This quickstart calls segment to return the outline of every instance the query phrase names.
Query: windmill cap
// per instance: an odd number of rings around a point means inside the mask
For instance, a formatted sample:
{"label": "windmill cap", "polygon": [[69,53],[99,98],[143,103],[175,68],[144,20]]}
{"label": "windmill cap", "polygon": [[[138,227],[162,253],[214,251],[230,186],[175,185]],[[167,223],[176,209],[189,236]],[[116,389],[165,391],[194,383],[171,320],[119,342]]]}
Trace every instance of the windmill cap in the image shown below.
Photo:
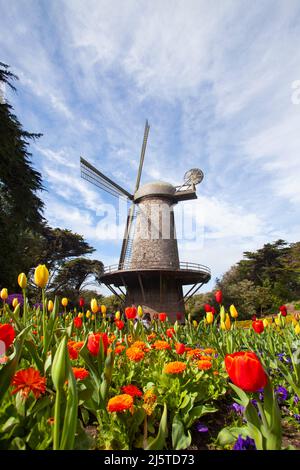
{"label": "windmill cap", "polygon": [[174,196],[176,189],[172,184],[166,182],[160,181],[153,181],[155,182],[150,182],[140,187],[136,193],[134,195],[134,199],[135,201],[144,197],[151,196],[170,196],[170,197]]}

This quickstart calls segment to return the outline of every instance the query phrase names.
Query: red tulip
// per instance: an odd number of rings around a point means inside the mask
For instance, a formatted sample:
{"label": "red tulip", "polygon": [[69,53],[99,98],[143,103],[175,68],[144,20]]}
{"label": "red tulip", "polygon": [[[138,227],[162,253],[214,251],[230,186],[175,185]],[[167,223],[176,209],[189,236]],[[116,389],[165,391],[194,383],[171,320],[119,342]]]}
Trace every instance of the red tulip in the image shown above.
{"label": "red tulip", "polygon": [[79,306],[82,308],[84,306],[85,302],[84,298],[81,297],[79,300]]}
{"label": "red tulip", "polygon": [[212,307],[208,304],[204,304],[204,308],[205,312],[211,312],[212,311]]}
{"label": "red tulip", "polygon": [[217,303],[221,304],[222,302],[222,292],[221,290],[217,290],[215,293],[215,298]]}
{"label": "red tulip", "polygon": [[75,328],[80,329],[82,326],[83,322],[81,318],[77,316],[78,317],[75,317],[73,321],[74,323]]}
{"label": "red tulip", "polygon": [[93,356],[97,356],[100,346],[100,341],[102,341],[105,354],[107,353],[108,343],[108,338],[106,334],[107,333],[98,333],[96,334],[90,334],[88,338],[87,348]]}
{"label": "red tulip", "polygon": [[254,392],[266,386],[268,378],[263,368],[261,363],[255,353],[251,352],[236,352],[236,353],[225,355],[225,366],[228,374],[232,382],[241,389],[248,392]]}
{"label": "red tulip", "polygon": [[175,347],[176,352],[177,354],[182,355],[185,351],[185,345],[182,343],[177,343]]}
{"label": "red tulip", "polygon": [[125,310],[125,314],[127,318],[127,319],[131,320],[129,319],[134,319],[136,317],[137,311],[136,307],[127,307]]}
{"label": "red tulip", "polygon": [[175,332],[174,328],[170,328],[166,330],[166,333],[169,338],[172,338],[174,336]]}
{"label": "red tulip", "polygon": [[284,305],[283,305],[279,307],[279,309],[281,313],[282,316],[286,317],[287,315],[287,307]]}
{"label": "red tulip", "polygon": [[214,307],[211,307],[211,312],[214,316],[215,315],[216,311]]}
{"label": "red tulip", "polygon": [[167,318],[167,314],[163,312],[164,313],[159,313],[159,316],[158,314],[159,319],[161,322],[165,322]]}
{"label": "red tulip", "polygon": [[116,320],[115,323],[116,327],[117,325],[118,330],[122,330],[123,329],[125,324],[124,323],[122,320]]}
{"label": "red tulip", "polygon": [[252,326],[255,332],[260,334],[261,333],[264,331],[264,325],[262,320],[255,320],[257,321],[253,321]]}
{"label": "red tulip", "polygon": [[11,325],[7,324],[0,324],[0,341],[3,341],[5,344],[6,349],[8,349],[11,345],[13,342],[15,337],[15,333],[14,329]]}

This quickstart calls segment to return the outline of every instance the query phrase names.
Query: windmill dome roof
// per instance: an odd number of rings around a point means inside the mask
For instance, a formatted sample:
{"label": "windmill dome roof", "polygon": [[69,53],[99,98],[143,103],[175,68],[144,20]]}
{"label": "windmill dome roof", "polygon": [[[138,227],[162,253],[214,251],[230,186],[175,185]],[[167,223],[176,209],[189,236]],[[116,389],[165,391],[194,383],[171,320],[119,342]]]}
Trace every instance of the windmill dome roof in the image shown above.
{"label": "windmill dome roof", "polygon": [[175,191],[176,191],[175,187],[171,184],[166,182],[160,181],[154,181],[145,184],[138,189],[134,196],[134,200],[140,199],[140,198],[152,195],[154,196],[157,195],[163,195],[170,196],[174,195]]}

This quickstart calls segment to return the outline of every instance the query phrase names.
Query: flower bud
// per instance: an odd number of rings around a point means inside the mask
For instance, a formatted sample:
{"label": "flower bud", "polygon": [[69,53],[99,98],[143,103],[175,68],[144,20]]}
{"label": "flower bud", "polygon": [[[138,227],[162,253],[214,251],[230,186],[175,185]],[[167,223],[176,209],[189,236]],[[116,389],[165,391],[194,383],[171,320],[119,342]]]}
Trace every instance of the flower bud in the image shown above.
{"label": "flower bud", "polygon": [[88,310],[86,313],[86,318],[90,318],[91,314],[92,313]]}
{"label": "flower bud", "polygon": [[236,319],[238,317],[238,313],[234,305],[232,304],[230,307],[230,314],[232,318]]}
{"label": "flower bud", "polygon": [[94,314],[98,312],[98,306],[97,301],[94,297],[91,301],[91,309]]}
{"label": "flower bud", "polygon": [[207,312],[206,315],[206,321],[208,324],[212,324],[214,320],[214,316],[212,312]]}
{"label": "flower bud", "polygon": [[67,307],[68,303],[68,299],[66,298],[62,298],[61,304],[62,302],[63,307]]}
{"label": "flower bud", "polygon": [[68,374],[69,360],[67,345],[67,338],[65,335],[59,344],[59,345],[56,351],[53,361],[51,371],[52,379],[54,386],[56,390],[63,388],[64,384],[67,379]]}
{"label": "flower bud", "polygon": [[91,320],[94,321],[95,320],[95,316],[94,313],[91,317]]}
{"label": "flower bud", "polygon": [[52,312],[54,307],[54,304],[52,300],[49,300],[48,303],[47,307],[49,312]]}
{"label": "flower bud", "polygon": [[49,272],[46,266],[44,265],[40,265],[36,267],[34,275],[34,281],[37,286],[41,288],[45,288],[49,278]]}
{"label": "flower bud", "polygon": [[121,316],[120,311],[117,311],[115,314],[115,318],[116,320],[120,320]]}
{"label": "flower bud", "polygon": [[138,306],[137,310],[137,314],[139,318],[142,318],[143,316],[143,310],[141,306]]}
{"label": "flower bud", "polygon": [[225,323],[226,330],[230,330],[231,326],[231,323],[229,314],[227,312],[226,316]]}
{"label": "flower bud", "polygon": [[299,322],[295,327],[295,332],[297,335],[300,334],[300,327]]}
{"label": "flower bud", "polygon": [[8,297],[8,292],[7,288],[3,288],[0,293],[0,296],[2,300],[6,300]]}
{"label": "flower bud", "polygon": [[105,305],[101,305],[101,311],[102,315],[106,315],[107,307]]}
{"label": "flower bud", "polygon": [[18,299],[16,298],[14,298],[12,302],[13,309],[14,308],[16,308],[18,304]]}
{"label": "flower bud", "polygon": [[25,289],[27,285],[27,278],[25,274],[26,273],[20,273],[18,277],[18,282],[19,286],[23,289]]}
{"label": "flower bud", "polygon": [[198,326],[198,322],[195,320],[193,320],[193,326],[196,328]]}
{"label": "flower bud", "polygon": [[225,322],[225,309],[223,305],[220,309],[220,318],[221,322]]}

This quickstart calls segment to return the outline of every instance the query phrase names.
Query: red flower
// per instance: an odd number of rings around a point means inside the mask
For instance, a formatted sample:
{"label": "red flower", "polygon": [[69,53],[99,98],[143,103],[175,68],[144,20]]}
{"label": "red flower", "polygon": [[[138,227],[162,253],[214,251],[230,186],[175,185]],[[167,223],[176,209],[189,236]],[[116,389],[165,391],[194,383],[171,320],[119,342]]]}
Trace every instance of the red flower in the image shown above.
{"label": "red flower", "polygon": [[262,320],[255,320],[257,321],[253,321],[252,326],[255,332],[260,334],[261,333],[264,331],[264,325]]}
{"label": "red flower", "polygon": [[90,334],[88,340],[87,347],[89,351],[93,356],[97,356],[99,351],[100,345],[100,339],[102,342],[105,354],[107,353],[108,343],[108,337],[106,333],[98,333],[96,334]]}
{"label": "red flower", "polygon": [[252,318],[252,321],[256,321],[256,317],[257,319],[256,315],[254,315],[250,318]]}
{"label": "red flower", "polygon": [[125,314],[128,320],[129,319],[134,319],[136,317],[137,311],[136,307],[127,307],[125,310]]}
{"label": "red flower", "polygon": [[287,307],[284,305],[283,305],[279,307],[279,309],[281,313],[282,316],[286,317],[287,315]]}
{"label": "red flower", "polygon": [[216,311],[214,307],[211,307],[211,312],[214,316],[215,315]]}
{"label": "red flower", "polygon": [[137,387],[131,384],[127,385],[126,385],[122,387],[121,388],[122,392],[131,396],[134,398],[135,397],[140,397],[144,394]]}
{"label": "red flower", "polygon": [[160,313],[159,313],[158,317],[161,322],[165,322],[167,318],[167,314],[164,312]]}
{"label": "red flower", "polygon": [[11,345],[13,342],[15,337],[15,333],[14,329],[11,325],[7,324],[4,324],[0,325],[0,341],[3,341],[5,344],[6,349],[8,349]]}
{"label": "red flower", "polygon": [[176,351],[177,354],[182,355],[185,351],[185,345],[182,343],[177,343],[175,347]]}
{"label": "red flower", "polygon": [[72,367],[73,373],[76,380],[83,380],[89,376],[89,371],[84,368],[82,368]]}
{"label": "red flower", "polygon": [[118,330],[122,330],[123,329],[125,324],[124,323],[122,320],[117,320],[116,319],[115,324],[118,329]]}
{"label": "red flower", "polygon": [[217,303],[221,304],[222,302],[222,292],[221,290],[217,290],[215,293],[215,298]]}
{"label": "red flower", "polygon": [[174,336],[175,332],[174,328],[170,328],[166,330],[166,333],[169,338],[172,338]]}
{"label": "red flower", "polygon": [[79,302],[79,306],[82,308],[84,306],[85,302],[84,298],[80,297]]}
{"label": "red flower", "polygon": [[82,326],[83,322],[81,318],[77,316],[78,317],[75,317],[73,321],[74,323],[75,328],[80,329]]}
{"label": "red flower", "polygon": [[36,399],[42,394],[46,392],[46,378],[41,376],[38,370],[34,369],[33,367],[29,367],[29,368],[18,371],[14,376],[11,384],[15,387],[11,394],[14,394],[20,392],[23,398],[27,398],[30,392],[32,391]]}
{"label": "red flower", "polygon": [[212,311],[212,307],[208,304],[204,304],[204,308],[205,312],[211,312]]}
{"label": "red flower", "polygon": [[261,388],[265,387],[267,383],[267,376],[256,354],[252,352],[236,352],[236,353],[225,355],[225,367],[230,378],[235,385],[248,392],[255,392]]}

